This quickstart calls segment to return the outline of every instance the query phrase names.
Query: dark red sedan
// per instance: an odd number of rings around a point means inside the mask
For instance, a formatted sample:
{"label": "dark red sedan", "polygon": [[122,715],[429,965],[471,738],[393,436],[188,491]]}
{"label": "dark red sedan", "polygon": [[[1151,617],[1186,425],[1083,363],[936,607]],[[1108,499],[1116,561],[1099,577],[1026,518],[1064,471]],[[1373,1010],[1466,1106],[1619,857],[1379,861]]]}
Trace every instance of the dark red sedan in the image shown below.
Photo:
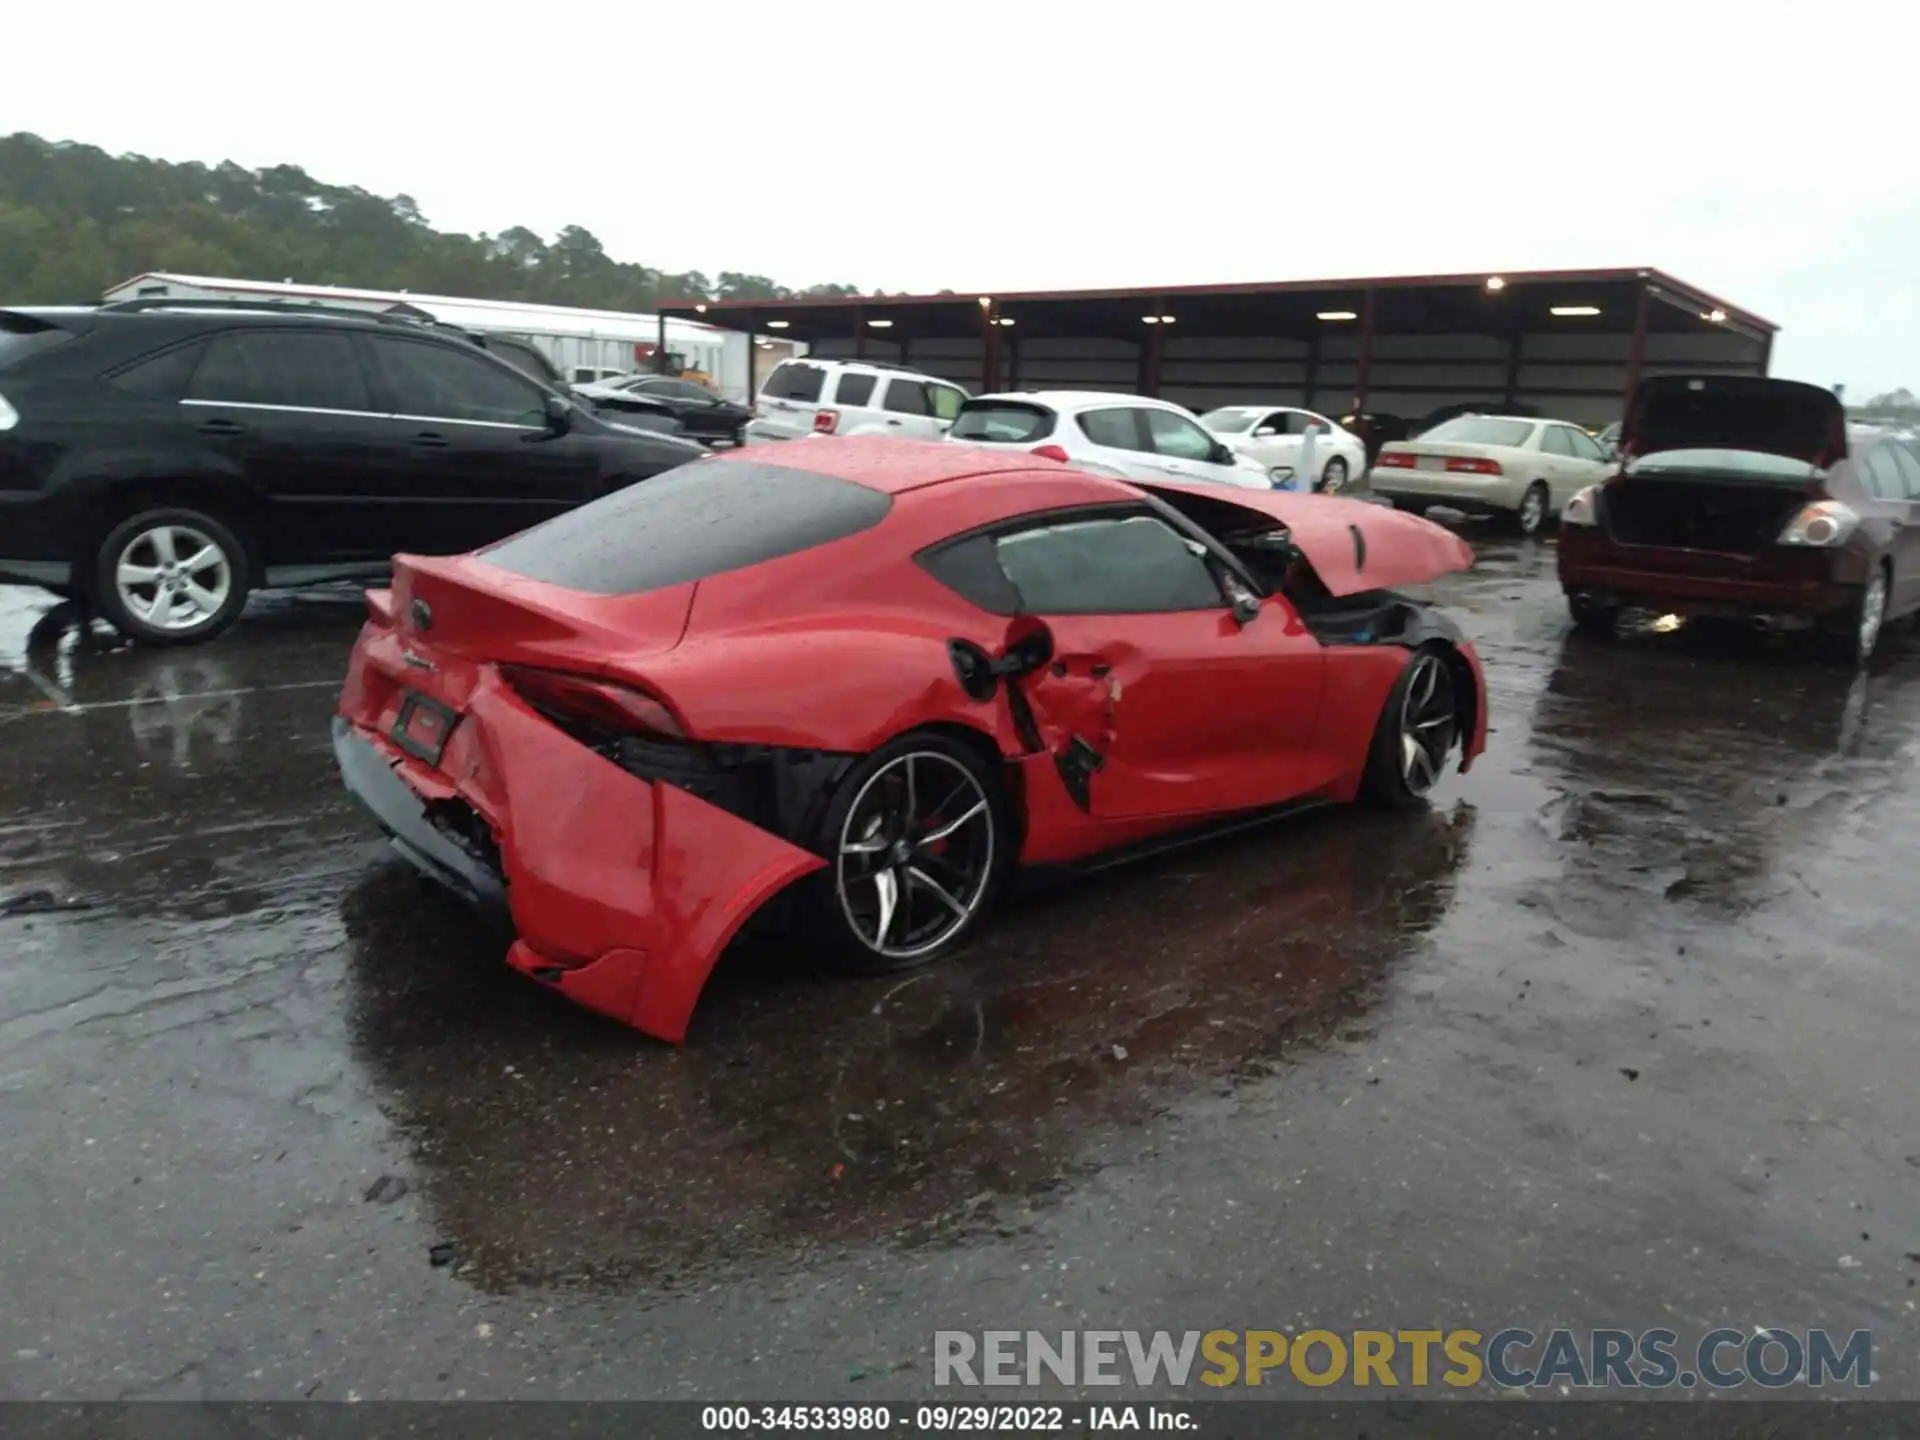
{"label": "dark red sedan", "polygon": [[1356,799],[1417,805],[1450,762],[1465,768],[1485,745],[1485,689],[1474,649],[1442,614],[1391,591],[1471,564],[1465,543],[1425,520],[1359,501],[1198,485],[1140,485],[968,447],[859,438],[800,442],[695,461],[463,558],[399,557],[391,591],[372,591],[333,730],[343,778],[415,864],[477,900],[505,900],[519,933],[509,963],[576,1000],[666,1040],[680,1041],[711,967],[741,925],[764,908],[828,957],[864,971],[897,970],[948,954],[980,926],[1017,867],[1073,863],[1291,806]]}
{"label": "dark red sedan", "polygon": [[1858,664],[1874,653],[1885,622],[1920,609],[1920,455],[1902,438],[1867,429],[1849,430],[1841,401],[1829,391],[1795,382],[1753,377],[1661,376],[1641,384],[1622,425],[1619,473],[1573,497],[1563,514],[1558,547],[1558,572],[1576,625],[1609,634],[1623,608],[1684,616],[1729,617],[1784,629],[1813,629],[1836,655]]}

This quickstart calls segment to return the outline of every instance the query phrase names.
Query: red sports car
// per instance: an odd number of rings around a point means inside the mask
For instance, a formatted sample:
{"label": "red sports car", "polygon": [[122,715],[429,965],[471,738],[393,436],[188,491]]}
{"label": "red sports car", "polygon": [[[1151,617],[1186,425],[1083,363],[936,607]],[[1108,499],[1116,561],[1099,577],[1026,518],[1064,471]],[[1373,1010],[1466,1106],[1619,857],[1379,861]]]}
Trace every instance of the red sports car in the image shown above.
{"label": "red sports car", "polygon": [[1475,650],[1442,614],[1390,591],[1471,565],[1471,550],[1448,530],[1392,509],[1332,497],[1092,477],[1052,462],[958,446],[860,438],[811,440],[702,458],[462,558],[398,557],[391,590],[373,591],[333,726],[344,779],[413,863],[479,902],[506,902],[518,932],[508,963],[579,1002],[666,1040],[681,1042],[710,969],[742,924],[759,911],[830,959],[867,972],[903,969],[950,953],[980,926],[1017,869],[1071,864],[1295,806],[1356,799],[1417,805],[1456,753],[1463,770],[1485,746],[1485,690]]}

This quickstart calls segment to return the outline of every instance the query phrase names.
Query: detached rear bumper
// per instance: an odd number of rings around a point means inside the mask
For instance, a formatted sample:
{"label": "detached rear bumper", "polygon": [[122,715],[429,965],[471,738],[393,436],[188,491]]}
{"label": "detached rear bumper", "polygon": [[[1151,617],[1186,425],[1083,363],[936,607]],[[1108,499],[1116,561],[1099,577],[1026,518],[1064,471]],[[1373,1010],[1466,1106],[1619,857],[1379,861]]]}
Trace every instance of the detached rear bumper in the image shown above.
{"label": "detached rear bumper", "polygon": [[484,669],[478,671],[436,766],[404,752],[388,737],[400,694],[380,657],[383,641],[362,639],[332,733],[343,779],[410,861],[431,877],[482,906],[504,905],[520,938],[506,957],[515,968],[575,1001],[664,1040],[680,1043],[712,967],[742,925],[787,884],[825,864],[820,858],[674,786],[634,776],[554,728]]}
{"label": "detached rear bumper", "polygon": [[423,872],[481,908],[507,913],[506,882],[497,859],[490,859],[476,846],[463,842],[429,818],[428,800],[399,777],[396,768],[399,756],[388,757],[348,720],[337,715],[331,723],[334,755],[346,787],[374,817],[398,851]]}

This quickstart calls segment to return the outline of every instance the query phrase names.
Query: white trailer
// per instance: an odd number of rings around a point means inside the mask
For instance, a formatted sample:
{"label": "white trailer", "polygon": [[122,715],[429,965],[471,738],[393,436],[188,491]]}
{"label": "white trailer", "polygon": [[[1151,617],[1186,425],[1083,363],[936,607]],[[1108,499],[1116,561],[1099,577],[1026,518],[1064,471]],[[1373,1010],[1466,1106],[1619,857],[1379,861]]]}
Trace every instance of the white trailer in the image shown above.
{"label": "white trailer", "polygon": [[[664,336],[666,351],[679,356],[685,367],[706,373],[727,398],[749,403],[749,353],[756,342],[747,335],[677,319],[646,314],[329,286],[152,272],[133,277],[105,292],[108,301],[142,298],[247,300],[251,299],[330,304],[377,311],[405,305],[471,331],[521,338],[542,350],[566,379],[590,381],[606,373],[654,369],[653,354]],[[794,347],[762,339],[753,361],[756,382]]]}

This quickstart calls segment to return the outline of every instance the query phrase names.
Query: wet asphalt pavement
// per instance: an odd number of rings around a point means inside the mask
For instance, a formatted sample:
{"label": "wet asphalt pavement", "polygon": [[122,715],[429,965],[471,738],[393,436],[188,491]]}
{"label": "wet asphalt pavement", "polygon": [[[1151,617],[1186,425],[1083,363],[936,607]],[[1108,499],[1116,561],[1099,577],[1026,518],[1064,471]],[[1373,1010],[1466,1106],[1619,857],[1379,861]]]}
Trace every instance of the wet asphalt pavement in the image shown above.
{"label": "wet asphalt pavement", "polygon": [[33,591],[0,589],[0,899],[44,888],[89,908],[0,919],[0,1397],[925,1398],[934,1328],[1672,1327],[1689,1336],[1722,1324],[1873,1329],[1879,1393],[1920,1397],[1913,1347],[1920,1226],[1915,903],[1920,894],[1920,639],[1898,626],[1873,673],[1858,679],[1776,645],[1645,635],[1605,645],[1571,638],[1545,546],[1488,540],[1478,570],[1436,589],[1480,644],[1492,688],[1490,753],[1414,818],[1331,812],[1125,869],[1015,906],[963,961],[903,979],[848,983],[796,966],[775,944],[729,956],[678,1051],[576,1010],[505,969],[499,939],[392,859],[333,776],[325,725],[360,612],[353,592],[263,600],[225,641],[177,654],[126,650]]}

